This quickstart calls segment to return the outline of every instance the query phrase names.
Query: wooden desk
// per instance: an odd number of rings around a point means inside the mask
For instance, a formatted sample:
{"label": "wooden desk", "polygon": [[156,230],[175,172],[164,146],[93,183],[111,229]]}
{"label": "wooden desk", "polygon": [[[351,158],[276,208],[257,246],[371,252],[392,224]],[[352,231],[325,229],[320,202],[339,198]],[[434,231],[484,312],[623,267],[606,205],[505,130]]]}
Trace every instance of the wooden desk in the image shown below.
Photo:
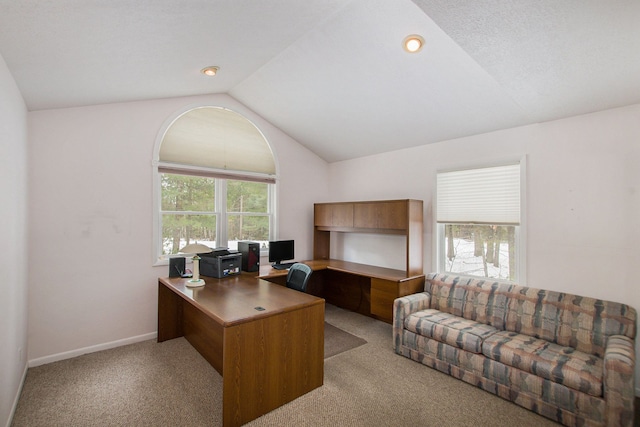
{"label": "wooden desk", "polygon": [[324,321],[324,300],[258,279],[255,275],[244,274],[221,279],[203,277],[207,284],[200,288],[188,288],[184,285],[188,279],[174,278],[160,278],[158,302],[158,342],[184,336],[223,377],[223,426],[240,426],[322,385],[323,381]]}
{"label": "wooden desk", "polygon": [[[312,260],[303,262],[311,267],[314,272],[308,284],[307,292],[325,299],[328,303],[391,323],[393,318],[393,302],[396,298],[423,291],[425,278],[424,274],[409,276],[404,271],[338,260]],[[283,285],[286,279],[287,270],[274,270],[270,265],[263,265],[260,269],[260,278]]]}

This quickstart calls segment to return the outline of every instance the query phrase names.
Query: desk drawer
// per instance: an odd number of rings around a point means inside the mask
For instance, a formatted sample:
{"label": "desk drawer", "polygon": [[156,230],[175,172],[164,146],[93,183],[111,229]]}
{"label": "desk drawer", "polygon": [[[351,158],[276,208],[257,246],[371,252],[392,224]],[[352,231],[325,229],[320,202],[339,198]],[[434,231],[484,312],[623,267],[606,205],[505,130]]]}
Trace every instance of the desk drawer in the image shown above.
{"label": "desk drawer", "polygon": [[392,321],[393,302],[398,296],[398,282],[375,278],[371,278],[371,314],[377,316],[383,320],[388,322]]}

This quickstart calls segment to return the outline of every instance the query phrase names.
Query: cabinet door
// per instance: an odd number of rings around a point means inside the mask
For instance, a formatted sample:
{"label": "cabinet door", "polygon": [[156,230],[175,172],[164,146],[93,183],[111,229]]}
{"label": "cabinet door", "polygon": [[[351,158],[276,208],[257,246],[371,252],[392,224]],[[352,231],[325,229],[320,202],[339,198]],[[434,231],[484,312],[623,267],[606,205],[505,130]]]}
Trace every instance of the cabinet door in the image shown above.
{"label": "cabinet door", "polygon": [[355,204],[354,211],[354,227],[359,228],[369,228],[388,229],[405,230],[407,227],[407,201],[392,201],[388,202],[383,202],[361,203]]}
{"label": "cabinet door", "polygon": [[353,203],[337,203],[335,204],[314,204],[314,226],[337,227],[353,227]]}

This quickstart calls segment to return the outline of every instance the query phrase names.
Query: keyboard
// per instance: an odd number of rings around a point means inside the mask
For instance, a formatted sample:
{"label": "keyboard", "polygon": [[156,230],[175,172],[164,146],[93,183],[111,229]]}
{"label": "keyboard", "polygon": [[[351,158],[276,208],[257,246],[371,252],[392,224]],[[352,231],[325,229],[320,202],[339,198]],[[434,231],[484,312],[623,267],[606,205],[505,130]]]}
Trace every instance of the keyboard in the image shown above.
{"label": "keyboard", "polygon": [[272,267],[277,270],[282,270],[289,269],[294,263],[295,262],[291,262],[289,263],[284,263],[272,264]]}

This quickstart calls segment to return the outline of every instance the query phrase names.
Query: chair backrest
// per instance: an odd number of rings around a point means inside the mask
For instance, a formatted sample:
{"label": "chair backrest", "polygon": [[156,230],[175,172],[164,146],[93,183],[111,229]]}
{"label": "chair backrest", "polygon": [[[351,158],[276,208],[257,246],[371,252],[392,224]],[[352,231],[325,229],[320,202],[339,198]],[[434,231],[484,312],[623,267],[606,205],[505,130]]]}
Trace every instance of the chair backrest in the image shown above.
{"label": "chair backrest", "polygon": [[306,292],[307,283],[312,273],[312,269],[308,265],[301,263],[294,263],[290,268],[287,276],[286,285],[289,288],[297,290],[302,292]]}

